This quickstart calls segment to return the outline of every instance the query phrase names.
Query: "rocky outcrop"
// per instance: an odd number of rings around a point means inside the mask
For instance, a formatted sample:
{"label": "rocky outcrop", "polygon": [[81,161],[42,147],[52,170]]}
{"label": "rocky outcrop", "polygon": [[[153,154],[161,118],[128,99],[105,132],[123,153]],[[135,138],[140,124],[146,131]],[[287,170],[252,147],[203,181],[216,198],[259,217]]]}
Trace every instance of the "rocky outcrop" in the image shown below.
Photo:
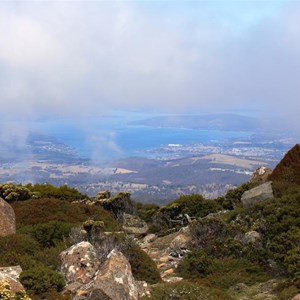
{"label": "rocky outcrop", "polygon": [[244,193],[242,196],[241,201],[244,207],[248,207],[258,202],[274,197],[273,192],[272,186],[272,182],[267,182],[265,183],[260,185],[245,192]]}
{"label": "rocky outcrop", "polygon": [[80,242],[60,254],[61,262],[62,260],[61,271],[65,277],[67,284],[72,284],[72,288],[75,288],[79,285],[89,283],[94,277],[99,268],[100,264],[99,260],[97,258],[95,250],[93,246],[88,242]]}
{"label": "rocky outcrop", "polygon": [[0,199],[0,236],[6,236],[11,234],[15,234],[16,232],[15,214],[13,209],[10,204],[9,204],[4,200],[1,197]]}
{"label": "rocky outcrop", "polygon": [[120,252],[115,249],[111,251],[103,265],[101,265],[97,257],[94,246],[87,242],[81,242],[62,252],[60,256],[62,261],[62,265],[61,270],[65,277],[67,282],[66,291],[71,292],[74,296],[73,300],[81,300],[85,299],[94,300],[113,300],[117,299],[124,300],[137,300],[141,296],[149,293],[149,288],[146,282],[138,282],[133,278],[131,267],[125,256]]}
{"label": "rocky outcrop", "polygon": [[122,228],[126,233],[131,234],[138,236],[147,234],[148,228],[148,226],[146,222],[139,217],[134,215],[128,214],[125,213],[123,216],[123,224]]}
{"label": "rocky outcrop", "polygon": [[276,181],[287,181],[287,182],[300,185],[300,144],[296,144],[293,148],[288,151],[284,157],[275,168],[272,173],[269,177],[269,180]]}
{"label": "rocky outcrop", "polygon": [[110,300],[119,299],[134,300],[138,299],[138,289],[132,274],[131,267],[129,263],[123,254],[118,251],[114,249],[109,255],[107,260],[104,265],[99,272],[96,277],[93,284],[93,288],[90,297],[93,299],[94,296],[99,294],[105,296]]}
{"label": "rocky outcrop", "polygon": [[268,181],[268,177],[271,175],[272,171],[272,169],[265,167],[261,167],[257,169],[256,170],[252,175],[250,181],[251,182],[260,183],[260,184],[264,183]]}

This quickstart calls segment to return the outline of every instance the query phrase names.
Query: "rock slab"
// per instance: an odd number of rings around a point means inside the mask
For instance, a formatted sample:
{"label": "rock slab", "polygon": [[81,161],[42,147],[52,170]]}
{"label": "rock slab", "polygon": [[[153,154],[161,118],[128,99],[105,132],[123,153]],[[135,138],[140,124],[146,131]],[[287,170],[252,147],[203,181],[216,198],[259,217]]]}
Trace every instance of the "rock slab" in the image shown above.
{"label": "rock slab", "polygon": [[13,209],[10,204],[9,204],[4,200],[1,197],[0,200],[0,236],[5,236],[16,233],[16,229],[15,214]]}
{"label": "rock slab", "polygon": [[260,185],[245,192],[242,196],[241,201],[244,207],[248,207],[258,202],[274,197],[273,192],[272,186],[272,182],[267,182],[265,183]]}

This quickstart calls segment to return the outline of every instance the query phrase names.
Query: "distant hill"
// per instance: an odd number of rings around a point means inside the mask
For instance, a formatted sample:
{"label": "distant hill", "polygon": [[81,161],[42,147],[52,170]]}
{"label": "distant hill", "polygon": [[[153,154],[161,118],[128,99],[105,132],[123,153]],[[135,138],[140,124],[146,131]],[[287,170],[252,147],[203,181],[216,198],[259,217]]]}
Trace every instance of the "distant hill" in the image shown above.
{"label": "distant hill", "polygon": [[164,127],[185,128],[207,130],[235,131],[255,131],[260,130],[266,126],[263,122],[255,118],[251,117],[233,114],[208,114],[206,115],[184,115],[160,116],[146,119],[138,121],[134,121],[129,123],[131,125],[140,125],[156,127]]}
{"label": "distant hill", "polygon": [[280,162],[275,168],[269,178],[270,180],[277,181],[285,181],[291,183],[300,185],[300,144],[296,144],[293,148],[288,151],[284,157]]}

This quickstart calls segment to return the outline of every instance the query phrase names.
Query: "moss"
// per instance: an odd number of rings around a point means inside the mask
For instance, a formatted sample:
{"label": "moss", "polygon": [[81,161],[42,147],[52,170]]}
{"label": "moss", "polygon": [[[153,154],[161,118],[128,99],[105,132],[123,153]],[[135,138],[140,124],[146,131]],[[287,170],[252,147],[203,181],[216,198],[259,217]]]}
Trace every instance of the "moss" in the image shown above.
{"label": "moss", "polygon": [[0,283],[0,299],[3,300],[31,300],[31,299],[24,290],[18,291],[16,293],[12,292],[11,287],[9,282],[5,280],[1,280]]}

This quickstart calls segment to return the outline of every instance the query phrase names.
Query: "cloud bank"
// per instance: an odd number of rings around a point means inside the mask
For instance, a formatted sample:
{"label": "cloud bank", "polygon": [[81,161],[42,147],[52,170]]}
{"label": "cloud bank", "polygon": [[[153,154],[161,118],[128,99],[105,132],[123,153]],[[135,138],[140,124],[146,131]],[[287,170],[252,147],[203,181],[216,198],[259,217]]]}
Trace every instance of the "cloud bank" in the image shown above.
{"label": "cloud bank", "polygon": [[79,117],[92,114],[97,114],[116,109],[138,110],[165,113],[191,112],[196,113],[230,110],[256,110],[265,113],[280,113],[287,116],[286,120],[295,120],[300,111],[299,90],[300,66],[300,4],[296,2],[280,1],[257,1],[141,2],[96,2],[83,1],[79,2],[0,2],[0,87],[1,119],[18,120],[32,118],[63,116]]}

